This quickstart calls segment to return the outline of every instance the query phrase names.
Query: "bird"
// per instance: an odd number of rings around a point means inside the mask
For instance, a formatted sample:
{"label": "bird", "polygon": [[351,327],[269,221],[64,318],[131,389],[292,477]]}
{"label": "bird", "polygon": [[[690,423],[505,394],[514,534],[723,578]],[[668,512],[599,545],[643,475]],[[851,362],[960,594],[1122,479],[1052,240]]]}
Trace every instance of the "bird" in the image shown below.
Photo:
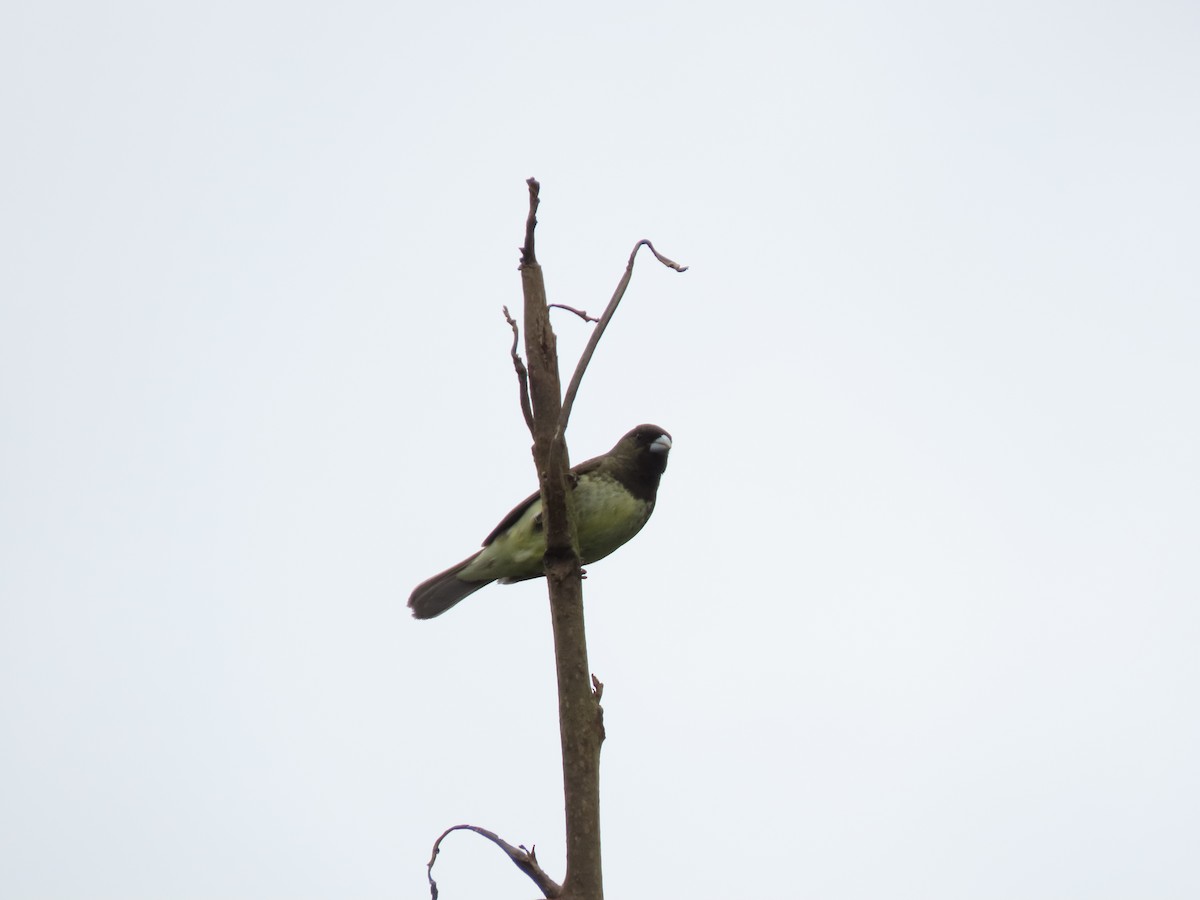
{"label": "bird", "polygon": [[[670,434],[658,426],[643,423],[625,434],[610,451],[572,467],[568,483],[571,490],[581,562],[586,565],[606,557],[634,537],[645,525],[653,511],[660,480],[666,468],[672,441]],[[505,516],[484,540],[481,549],[459,563],[417,585],[407,603],[416,619],[429,619],[441,615],[469,595],[494,582],[508,584],[542,576],[545,545],[540,494],[535,492]]]}

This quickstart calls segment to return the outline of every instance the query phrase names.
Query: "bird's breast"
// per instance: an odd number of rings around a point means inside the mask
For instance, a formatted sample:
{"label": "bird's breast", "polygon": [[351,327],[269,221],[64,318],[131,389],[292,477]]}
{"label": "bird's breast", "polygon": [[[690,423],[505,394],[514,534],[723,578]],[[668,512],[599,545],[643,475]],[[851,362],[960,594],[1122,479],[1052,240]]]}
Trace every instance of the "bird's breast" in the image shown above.
{"label": "bird's breast", "polygon": [[581,558],[584,564],[594,562],[610,554],[637,534],[649,517],[654,504],[634,497],[616,480],[608,476],[596,474],[584,477],[574,492],[575,516],[578,532]]}

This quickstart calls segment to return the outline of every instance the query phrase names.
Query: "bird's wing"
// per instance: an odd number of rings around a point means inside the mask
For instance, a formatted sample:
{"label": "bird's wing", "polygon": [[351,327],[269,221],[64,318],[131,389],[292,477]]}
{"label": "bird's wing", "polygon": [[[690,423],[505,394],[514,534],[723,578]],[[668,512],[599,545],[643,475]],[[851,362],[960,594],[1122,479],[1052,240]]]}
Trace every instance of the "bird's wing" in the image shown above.
{"label": "bird's wing", "polygon": [[484,540],[481,545],[487,547],[500,535],[516,523],[522,517],[532,504],[540,500],[540,492],[531,495],[509,512]]}
{"label": "bird's wing", "polygon": [[[511,510],[483,541],[481,545],[485,547],[490,544],[501,534],[520,520],[533,503],[540,501],[540,492],[531,495]],[[584,461],[570,470],[572,475],[576,477],[599,468],[605,460],[605,456],[600,456]]]}

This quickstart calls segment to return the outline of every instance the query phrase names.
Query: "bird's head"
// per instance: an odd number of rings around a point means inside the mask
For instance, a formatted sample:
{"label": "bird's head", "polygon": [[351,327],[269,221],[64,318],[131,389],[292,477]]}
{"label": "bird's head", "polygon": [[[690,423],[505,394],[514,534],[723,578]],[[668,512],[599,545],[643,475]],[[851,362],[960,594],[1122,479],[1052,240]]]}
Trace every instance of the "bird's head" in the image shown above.
{"label": "bird's head", "polygon": [[657,425],[644,424],[638,426],[626,434],[613,449],[613,454],[629,457],[638,468],[652,472],[655,476],[659,476],[665,471],[672,442],[670,434]]}

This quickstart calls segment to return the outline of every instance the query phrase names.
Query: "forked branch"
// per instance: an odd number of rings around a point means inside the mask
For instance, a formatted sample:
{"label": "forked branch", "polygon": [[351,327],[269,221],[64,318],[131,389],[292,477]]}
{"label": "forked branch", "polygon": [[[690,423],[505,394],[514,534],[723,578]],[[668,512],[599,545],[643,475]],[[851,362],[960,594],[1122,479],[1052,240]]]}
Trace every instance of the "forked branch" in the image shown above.
{"label": "forked branch", "polygon": [[[548,304],[544,280],[533,249],[540,187],[533,178],[528,179],[529,206],[520,266],[524,304],[525,361],[518,352],[519,327],[507,309],[503,311],[515,337],[510,353],[519,383],[523,416],[534,438],[533,452],[539,478],[546,549],[544,564],[549,590],[557,675],[566,823],[566,873],[560,886],[542,870],[533,851],[509,844],[488,830],[470,824],[451,827],[436,840],[428,866],[432,899],[439,895],[431,872],[443,839],[454,830],[471,830],[498,845],[550,900],[603,900],[599,815],[599,757],[605,734],[602,703],[603,684],[589,673],[585,634],[580,562],[567,497],[570,490],[565,432],[582,377],[630,282],[638,250],[646,245],[659,262],[681,273],[687,269],[660,254],[647,239],[636,243],[616,290],[599,321],[580,310],[560,304]],[[565,395],[561,393],[555,335],[549,317],[549,306],[560,307],[596,324],[577,365]]]}

